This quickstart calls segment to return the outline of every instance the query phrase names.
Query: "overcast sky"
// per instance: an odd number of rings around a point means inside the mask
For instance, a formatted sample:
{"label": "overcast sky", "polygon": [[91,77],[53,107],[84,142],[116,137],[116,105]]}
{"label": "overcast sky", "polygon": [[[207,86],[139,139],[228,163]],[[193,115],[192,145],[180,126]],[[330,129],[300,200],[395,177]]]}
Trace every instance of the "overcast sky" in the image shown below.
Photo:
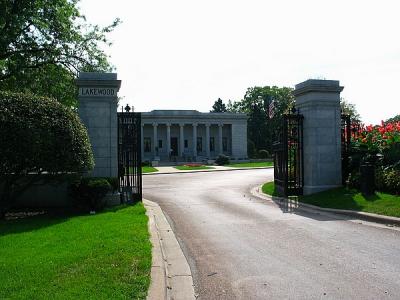
{"label": "overcast sky", "polygon": [[107,51],[122,83],[120,95],[124,97],[122,104],[128,103],[135,106],[135,111],[149,111],[155,109],[194,109],[208,112],[218,96],[224,100],[240,100],[248,87],[272,85],[293,87],[298,83],[311,78],[340,80],[340,84],[345,86],[342,97],[355,104],[365,123],[376,123],[400,113],[399,89],[400,85],[400,1],[337,0],[333,1],[248,0],[244,1],[226,0],[144,0],[138,1],[116,0],[81,0],[79,5],[90,23],[108,25],[118,16],[123,22],[110,37],[114,44]]}

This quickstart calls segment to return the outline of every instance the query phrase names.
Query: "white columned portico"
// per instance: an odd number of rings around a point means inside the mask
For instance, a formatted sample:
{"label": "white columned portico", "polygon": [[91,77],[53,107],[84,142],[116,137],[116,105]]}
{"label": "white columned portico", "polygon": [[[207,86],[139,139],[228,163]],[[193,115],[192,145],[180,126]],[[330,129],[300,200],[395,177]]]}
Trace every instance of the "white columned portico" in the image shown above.
{"label": "white columned portico", "polygon": [[193,154],[194,160],[196,160],[197,154],[197,125],[198,125],[197,123],[194,123],[192,124],[193,128],[193,135],[192,133],[193,139]]}
{"label": "white columned portico", "polygon": [[171,139],[170,128],[171,124],[170,123],[166,123],[167,135],[166,141],[167,151],[168,156],[170,159],[171,151]]}
{"label": "white columned portico", "polygon": [[156,151],[157,143],[157,138],[158,140],[157,133],[157,128],[158,124],[156,123],[151,124],[153,125],[153,142],[152,147],[153,157],[156,157],[157,155]]}
{"label": "white columned portico", "polygon": [[182,122],[180,125],[179,123],[180,129],[180,152],[178,156],[183,156],[184,154],[184,125]]}
{"label": "white columned portico", "polygon": [[210,158],[210,124],[205,124],[206,130],[206,155],[209,160]]}
{"label": "white columned portico", "polygon": [[219,153],[222,154],[223,154],[223,149],[222,134],[223,124],[219,123],[221,124],[218,124],[218,137]]}

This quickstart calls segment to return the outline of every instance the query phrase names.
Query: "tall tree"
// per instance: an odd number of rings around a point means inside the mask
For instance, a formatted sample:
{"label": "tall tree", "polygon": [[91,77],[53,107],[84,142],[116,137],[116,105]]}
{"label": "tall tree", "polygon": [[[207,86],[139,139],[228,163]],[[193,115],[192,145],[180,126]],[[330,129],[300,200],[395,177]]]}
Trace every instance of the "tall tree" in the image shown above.
{"label": "tall tree", "polygon": [[356,108],[355,104],[353,104],[349,102],[342,98],[340,100],[340,104],[342,112],[342,113],[350,116],[352,120],[359,122],[361,119],[359,114]]}
{"label": "tall tree", "polygon": [[85,18],[79,11],[77,5],[79,0],[0,0],[0,90],[29,91],[40,95],[54,97],[59,101],[70,106],[75,104],[76,90],[73,80],[79,71],[110,71],[111,67],[104,52],[100,47],[100,44],[109,45],[106,36],[119,22],[118,18],[109,26],[102,28],[88,24]]}
{"label": "tall tree", "polygon": [[218,98],[218,101],[217,99],[212,107],[212,111],[211,109],[210,112],[219,113],[223,112],[227,112],[227,110],[226,106],[223,102],[221,98]]}
{"label": "tall tree", "polygon": [[[260,87],[257,86],[248,88],[242,100],[233,102],[229,107],[230,111],[246,113],[249,117],[248,122],[248,138],[257,151],[263,149],[268,150],[270,153],[272,150],[272,143],[276,136],[282,122],[282,118],[284,113],[288,112],[290,108],[294,105],[294,100],[291,88],[285,87],[280,88],[275,86],[268,86]],[[271,106],[272,112],[270,119],[269,112]]]}

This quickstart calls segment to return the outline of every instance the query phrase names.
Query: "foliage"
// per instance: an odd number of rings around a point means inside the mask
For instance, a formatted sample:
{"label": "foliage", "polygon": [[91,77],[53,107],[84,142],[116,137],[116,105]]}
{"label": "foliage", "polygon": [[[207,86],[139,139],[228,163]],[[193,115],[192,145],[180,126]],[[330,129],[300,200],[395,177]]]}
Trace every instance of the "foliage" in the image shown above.
{"label": "foliage", "polygon": [[391,118],[390,118],[384,122],[387,123],[400,122],[400,114],[395,116]]}
{"label": "foliage", "polygon": [[340,103],[341,109],[343,114],[350,116],[351,119],[357,122],[360,122],[361,120],[360,116],[355,106],[355,104],[350,103],[342,98],[340,99]]}
{"label": "foliage", "polygon": [[29,91],[40,95],[53,97],[68,106],[75,105],[75,99],[76,89],[73,79],[79,71],[109,71],[110,67],[105,54],[100,45],[110,46],[105,36],[119,23],[118,18],[109,26],[103,28],[87,24],[84,16],[80,14],[78,7],[78,0],[39,0],[33,1],[29,0],[7,1],[2,0],[0,4],[0,89],[24,92]]}
{"label": "foliage", "polygon": [[253,141],[249,139],[248,138],[247,145],[247,149],[248,157],[253,158],[257,158],[257,153],[255,145]]}
{"label": "foliage", "polygon": [[400,195],[400,168],[392,167],[379,167],[376,172],[376,186],[378,190],[398,195]]}
{"label": "foliage", "polygon": [[110,184],[105,178],[85,177],[80,180],[75,182],[70,185],[70,189],[71,195],[76,202],[77,205],[91,210],[99,211],[103,210],[106,204],[104,198],[107,193],[113,189]]}
{"label": "foliage", "polygon": [[111,190],[114,194],[117,190],[118,191],[119,184],[119,180],[118,177],[101,177],[106,180],[109,184],[111,188]]}
{"label": "foliage", "polygon": [[0,299],[145,299],[150,281],[151,261],[151,244],[149,240],[148,221],[143,205],[140,201],[134,205],[113,207],[95,215],[58,214],[54,215],[45,215],[5,221],[0,221]]}
{"label": "foliage", "polygon": [[[270,152],[272,151],[272,142],[275,140],[283,119],[283,114],[289,112],[289,109],[294,106],[294,99],[291,88],[285,87],[280,88],[275,86],[268,86],[260,87],[257,86],[248,88],[242,100],[228,103],[228,111],[235,112],[246,113],[248,116],[248,139],[254,143],[255,151],[254,153],[250,145],[249,152],[250,157],[255,156],[257,150],[264,149]],[[269,118],[269,107],[272,102],[271,109],[272,114]]]}
{"label": "foliage", "polygon": [[258,151],[258,155],[260,159],[261,158],[264,159],[269,157],[270,155],[268,151],[263,149],[262,149]]}
{"label": "foliage", "polygon": [[42,174],[47,174],[46,178],[61,179],[66,173],[84,172],[93,168],[94,164],[92,152],[86,129],[75,112],[52,99],[17,93],[0,92],[0,180],[1,184],[0,203],[0,212],[4,212],[20,194],[32,185],[44,179]]}
{"label": "foliage", "polygon": [[376,186],[378,190],[399,194],[400,190],[400,122],[394,122],[390,123],[382,121],[381,125],[376,125],[362,126],[352,135],[352,142],[353,152],[350,158],[350,168],[351,172],[348,179],[348,183],[350,187],[360,188],[360,174],[359,172],[360,166],[363,162],[373,162],[376,166]]}
{"label": "foliage", "polygon": [[217,99],[212,107],[212,110],[210,112],[214,113],[218,113],[227,112],[227,110],[226,106],[223,102],[221,98],[218,98],[218,101]]}
{"label": "foliage", "polygon": [[228,156],[221,154],[216,158],[215,162],[216,164],[222,166],[230,163],[230,160]]}

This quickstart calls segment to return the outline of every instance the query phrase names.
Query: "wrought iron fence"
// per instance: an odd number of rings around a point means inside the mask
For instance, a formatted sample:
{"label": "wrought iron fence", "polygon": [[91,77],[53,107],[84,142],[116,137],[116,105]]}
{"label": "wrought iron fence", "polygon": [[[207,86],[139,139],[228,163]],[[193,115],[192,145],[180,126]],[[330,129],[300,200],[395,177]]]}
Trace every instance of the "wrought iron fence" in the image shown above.
{"label": "wrought iron fence", "polygon": [[121,203],[127,203],[142,200],[142,190],[141,147],[141,113],[130,112],[130,108],[127,104],[124,111],[117,113],[118,125],[118,173],[119,191],[121,195]]}

